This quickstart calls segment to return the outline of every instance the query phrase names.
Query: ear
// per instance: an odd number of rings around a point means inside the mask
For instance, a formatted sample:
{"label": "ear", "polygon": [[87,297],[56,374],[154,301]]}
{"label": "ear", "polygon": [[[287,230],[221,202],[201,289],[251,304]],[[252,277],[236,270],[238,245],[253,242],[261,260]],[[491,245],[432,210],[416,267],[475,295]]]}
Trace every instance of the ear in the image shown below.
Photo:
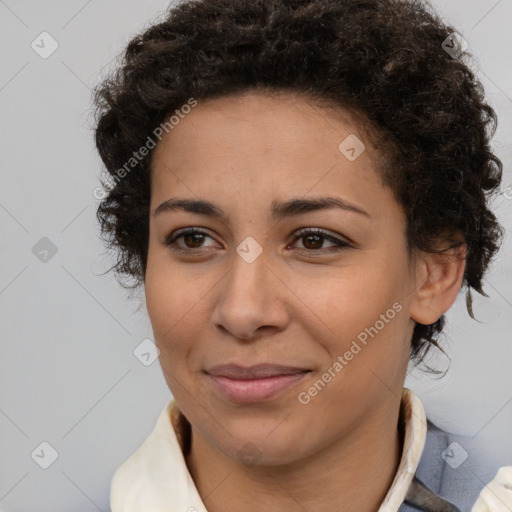
{"label": "ear", "polygon": [[435,323],[453,304],[461,287],[466,264],[467,248],[466,243],[441,253],[429,253],[422,251],[416,262],[416,288],[413,294],[410,311],[411,318],[420,324],[429,325]]}

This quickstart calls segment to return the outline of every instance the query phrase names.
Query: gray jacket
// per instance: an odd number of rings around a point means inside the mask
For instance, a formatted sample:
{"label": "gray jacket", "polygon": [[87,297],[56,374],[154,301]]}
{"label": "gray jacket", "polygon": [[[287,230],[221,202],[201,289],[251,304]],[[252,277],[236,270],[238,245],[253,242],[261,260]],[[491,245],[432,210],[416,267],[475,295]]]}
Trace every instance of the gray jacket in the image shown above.
{"label": "gray jacket", "polygon": [[427,434],[424,449],[416,473],[405,500],[397,512],[415,512],[419,511],[438,512],[470,512],[481,491],[494,476],[495,470],[490,468],[483,468],[481,456],[478,462],[477,455],[479,451],[475,443],[471,437],[454,435],[442,430],[427,420]]}

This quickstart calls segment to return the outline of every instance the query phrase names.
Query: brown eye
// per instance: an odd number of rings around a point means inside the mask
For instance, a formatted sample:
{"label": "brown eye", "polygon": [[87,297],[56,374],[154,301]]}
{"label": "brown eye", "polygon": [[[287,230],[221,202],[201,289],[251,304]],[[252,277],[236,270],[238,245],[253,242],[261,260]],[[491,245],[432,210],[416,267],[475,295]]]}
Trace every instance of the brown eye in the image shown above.
{"label": "brown eye", "polygon": [[[308,228],[297,232],[294,242],[302,239],[304,248],[297,247],[306,251],[317,252],[329,252],[342,250],[351,247],[351,245],[343,240],[336,237],[320,229],[314,229]],[[334,245],[321,251],[322,247],[326,240]]]}
{"label": "brown eye", "polygon": [[[166,238],[164,244],[173,250],[179,252],[194,252],[205,247],[203,244],[206,238],[209,238],[213,240],[206,232],[197,228],[188,228],[176,231]],[[177,247],[173,247],[173,244],[180,239],[183,239],[185,246]]]}
{"label": "brown eye", "polygon": [[306,249],[310,250],[315,249],[319,249],[322,247],[324,240],[325,237],[323,235],[315,234],[311,234],[307,235],[302,235],[303,243]]}
{"label": "brown eye", "polygon": [[186,235],[181,235],[181,237],[185,243],[186,246],[190,248],[198,248],[204,240],[205,236],[201,234],[184,234]]}

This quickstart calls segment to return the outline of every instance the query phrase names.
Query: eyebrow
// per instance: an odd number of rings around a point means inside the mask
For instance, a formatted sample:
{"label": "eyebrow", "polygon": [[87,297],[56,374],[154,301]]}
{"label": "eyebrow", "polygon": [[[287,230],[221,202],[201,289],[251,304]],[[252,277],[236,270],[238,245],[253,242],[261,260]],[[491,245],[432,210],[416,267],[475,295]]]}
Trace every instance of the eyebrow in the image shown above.
{"label": "eyebrow", "polygon": [[[273,201],[271,207],[271,215],[273,220],[281,220],[285,218],[301,215],[309,212],[330,209],[339,209],[350,212],[355,213],[371,218],[367,212],[360,208],[338,197],[314,197],[312,198],[296,198],[281,202]],[[182,199],[170,198],[162,203],[155,209],[154,216],[166,212],[181,210],[224,220],[225,222],[229,223],[229,218],[220,206],[212,202],[199,199]]]}

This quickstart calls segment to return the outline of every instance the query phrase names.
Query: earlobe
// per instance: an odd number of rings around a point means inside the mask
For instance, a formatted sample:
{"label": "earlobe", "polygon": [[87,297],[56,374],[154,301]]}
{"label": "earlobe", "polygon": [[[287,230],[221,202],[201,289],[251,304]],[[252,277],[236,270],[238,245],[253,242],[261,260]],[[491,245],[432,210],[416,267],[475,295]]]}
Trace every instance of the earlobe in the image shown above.
{"label": "earlobe", "polygon": [[428,325],[435,323],[454,303],[462,284],[466,264],[467,248],[466,243],[442,253],[429,253],[423,252],[417,262],[416,275],[416,287],[410,310],[411,318],[418,323]]}

